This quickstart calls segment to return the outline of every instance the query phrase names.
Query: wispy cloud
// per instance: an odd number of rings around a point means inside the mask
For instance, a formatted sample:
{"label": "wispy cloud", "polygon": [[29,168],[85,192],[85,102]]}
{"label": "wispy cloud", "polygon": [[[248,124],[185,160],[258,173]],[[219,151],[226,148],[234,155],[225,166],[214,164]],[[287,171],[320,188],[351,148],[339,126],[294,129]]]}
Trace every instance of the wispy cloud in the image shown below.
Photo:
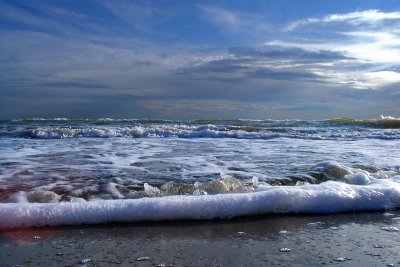
{"label": "wispy cloud", "polygon": [[387,20],[400,20],[400,12],[383,12],[379,10],[366,10],[364,11],[358,11],[349,13],[339,14],[332,14],[325,16],[321,18],[309,18],[293,22],[286,27],[286,31],[292,31],[297,28],[311,24],[322,23],[340,22],[344,22],[349,23],[354,25],[367,24],[371,25],[380,22]]}
{"label": "wispy cloud", "polygon": [[312,51],[306,50],[296,47],[288,47],[269,45],[265,45],[257,48],[247,47],[231,47],[228,51],[232,54],[238,57],[249,57],[266,58],[270,60],[275,58],[285,60],[292,60],[296,59],[301,62],[310,61],[317,63],[317,62],[321,62],[335,60],[342,60],[346,59],[350,60],[351,58],[345,56],[341,53],[332,51],[324,50],[316,50]]}
{"label": "wispy cloud", "polygon": [[163,12],[158,8],[155,7],[150,3],[146,1],[126,1],[119,0],[111,2],[105,1],[98,1],[99,5],[103,6],[111,12],[115,17],[124,22],[128,26],[136,30],[143,32],[150,31],[153,26],[163,21],[169,17],[168,12]]}
{"label": "wispy cloud", "polygon": [[214,6],[204,5],[199,5],[198,7],[203,18],[206,22],[211,23],[223,30],[225,34],[226,33],[242,34],[246,38],[251,38],[253,42],[261,38],[265,37],[266,34],[272,30],[271,25],[268,21],[267,17],[263,14],[250,13],[242,12],[236,10],[234,11],[224,8]]}
{"label": "wispy cloud", "polygon": [[46,31],[52,31],[57,30],[60,34],[68,31],[72,28],[68,25],[64,25],[55,19],[44,16],[42,16],[32,13],[5,3],[0,3],[0,14],[3,20],[12,22],[23,26],[28,27],[32,30],[41,31],[41,32]]}
{"label": "wispy cloud", "polygon": [[346,21],[357,24],[362,23],[372,23],[377,21],[397,19],[400,19],[400,12],[386,12],[386,13],[379,10],[366,10],[364,11],[359,11],[343,14],[332,14],[325,17],[324,17],[322,21],[325,22]]}
{"label": "wispy cloud", "polygon": [[228,27],[236,27],[239,22],[239,18],[238,17],[235,13],[225,9],[216,7],[208,6],[201,6],[200,8],[204,13],[209,21],[216,24],[222,25]]}

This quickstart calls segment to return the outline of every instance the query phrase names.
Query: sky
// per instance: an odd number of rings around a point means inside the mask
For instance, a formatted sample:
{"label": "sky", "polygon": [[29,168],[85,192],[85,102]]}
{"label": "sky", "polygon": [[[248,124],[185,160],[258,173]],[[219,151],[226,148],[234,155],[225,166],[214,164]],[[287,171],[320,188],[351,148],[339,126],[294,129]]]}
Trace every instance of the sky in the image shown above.
{"label": "sky", "polygon": [[40,1],[0,0],[0,119],[45,117],[95,118],[220,119],[246,118],[251,119],[324,119],[341,117],[354,118],[378,118],[382,115],[400,117],[400,0],[337,0],[333,1],[311,0],[270,0],[182,1],[169,0],[159,1],[47,0]]}

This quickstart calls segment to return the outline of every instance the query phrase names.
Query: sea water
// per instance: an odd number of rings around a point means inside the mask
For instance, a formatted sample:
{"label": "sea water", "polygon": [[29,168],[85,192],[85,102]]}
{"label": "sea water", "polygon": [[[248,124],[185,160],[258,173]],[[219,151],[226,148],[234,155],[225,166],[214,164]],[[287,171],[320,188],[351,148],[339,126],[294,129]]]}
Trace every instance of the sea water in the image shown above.
{"label": "sea water", "polygon": [[318,121],[286,120],[207,120],[179,121],[124,119],[37,119],[0,121],[0,229],[35,226],[90,223],[102,223],[116,221],[143,221],[226,218],[273,213],[329,213],[395,209],[400,207],[400,120],[392,117],[382,117],[381,119],[366,120],[337,119]]}

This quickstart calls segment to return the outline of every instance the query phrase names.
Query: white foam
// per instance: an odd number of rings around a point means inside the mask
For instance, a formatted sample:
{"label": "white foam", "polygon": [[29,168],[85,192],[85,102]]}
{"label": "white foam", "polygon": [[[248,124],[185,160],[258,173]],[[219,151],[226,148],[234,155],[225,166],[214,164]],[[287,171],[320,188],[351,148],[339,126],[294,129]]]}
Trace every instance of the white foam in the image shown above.
{"label": "white foam", "polygon": [[46,203],[56,203],[60,201],[61,197],[57,194],[54,192],[42,190],[38,190],[36,191],[32,191],[27,193],[27,199],[29,202]]}
{"label": "white foam", "polygon": [[19,191],[11,196],[7,199],[7,202],[16,203],[29,203],[28,199],[27,198],[27,193],[23,191]]}
{"label": "white foam", "polygon": [[157,188],[152,186],[147,183],[144,183],[144,192],[149,196],[153,197],[160,196],[162,195],[160,189]]}
{"label": "white foam", "polygon": [[36,203],[12,203],[0,204],[0,229],[7,229],[20,227],[89,224],[94,224],[112,222],[128,222],[151,221],[178,220],[188,219],[193,220],[200,220],[275,213],[332,213],[356,211],[383,210],[400,208],[400,179],[376,179],[365,185],[352,185],[340,182],[330,181],[317,185],[265,187],[262,191],[247,193],[189,196],[172,196],[166,197],[99,201],[90,202]]}
{"label": "white foam", "polygon": [[124,197],[119,191],[117,188],[117,184],[115,183],[109,182],[111,183],[106,184],[104,188],[105,192],[106,192],[117,198],[124,198]]}
{"label": "white foam", "polygon": [[344,179],[345,179],[347,183],[351,184],[362,185],[368,184],[371,180],[372,178],[366,173],[359,172],[355,174],[351,174],[345,175]]}
{"label": "white foam", "polygon": [[24,129],[18,134],[32,138],[47,139],[81,138],[85,137],[94,138],[114,138],[118,137],[129,138],[147,138],[151,137],[164,138],[224,138],[247,139],[263,139],[267,140],[286,137],[291,138],[320,140],[358,140],[367,138],[378,139],[400,139],[400,133],[399,129],[375,129],[372,132],[371,129],[353,128],[337,128],[333,127],[329,128],[307,127],[288,127],[284,126],[276,128],[247,128],[247,126],[228,126],[208,124],[202,125],[166,124],[158,124],[154,125],[114,126],[87,126],[83,125],[71,127],[72,126],[44,126],[31,129]]}

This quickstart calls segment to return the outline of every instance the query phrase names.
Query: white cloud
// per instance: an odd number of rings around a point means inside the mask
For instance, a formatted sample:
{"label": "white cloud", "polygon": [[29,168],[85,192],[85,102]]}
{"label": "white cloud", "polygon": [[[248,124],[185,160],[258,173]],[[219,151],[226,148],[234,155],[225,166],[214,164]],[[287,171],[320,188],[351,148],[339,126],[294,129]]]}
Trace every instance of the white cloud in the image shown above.
{"label": "white cloud", "polygon": [[400,52],[398,48],[392,48],[380,45],[379,43],[354,43],[356,44],[344,45],[340,46],[339,43],[338,49],[344,50],[348,55],[364,61],[367,63],[373,63],[378,64],[376,63],[393,64],[400,64]]}
{"label": "white cloud", "polygon": [[391,71],[378,71],[376,72],[372,72],[366,73],[364,74],[365,80],[371,83],[372,84],[378,85],[383,84],[391,84],[395,83],[400,82],[400,73],[395,72]]}
{"label": "white cloud", "polygon": [[386,13],[379,10],[367,10],[363,11],[359,11],[343,14],[332,14],[327,16],[323,18],[323,22],[346,21],[354,22],[359,23],[363,22],[370,23],[385,20],[400,19],[400,12],[388,12]]}
{"label": "white cloud", "polygon": [[400,12],[383,12],[379,10],[366,10],[364,11],[358,11],[349,13],[339,14],[330,14],[321,18],[309,18],[302,20],[296,21],[287,26],[285,30],[288,31],[292,31],[300,27],[311,24],[322,23],[341,22],[345,22],[357,25],[362,24],[375,24],[382,21],[387,20],[400,20]]}
{"label": "white cloud", "polygon": [[309,24],[317,23],[321,21],[320,19],[311,18],[307,18],[307,19],[296,21],[288,25],[285,29],[285,31],[292,31],[299,27]]}

